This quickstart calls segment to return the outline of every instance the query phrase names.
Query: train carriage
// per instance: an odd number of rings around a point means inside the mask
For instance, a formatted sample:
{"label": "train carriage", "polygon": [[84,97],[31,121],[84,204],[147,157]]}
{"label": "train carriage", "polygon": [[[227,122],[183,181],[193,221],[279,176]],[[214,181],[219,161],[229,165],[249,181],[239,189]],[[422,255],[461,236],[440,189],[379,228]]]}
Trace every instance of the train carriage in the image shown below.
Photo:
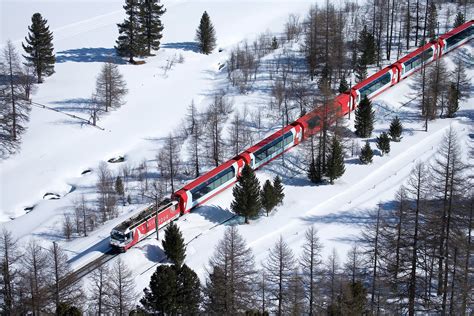
{"label": "train carriage", "polygon": [[470,40],[474,38],[474,20],[470,20],[470,21],[440,36],[438,41],[443,55],[456,48],[466,43]]}
{"label": "train carriage", "polygon": [[252,169],[257,169],[269,162],[284,152],[301,142],[302,138],[302,127],[298,124],[293,123],[274,133],[250,148],[248,150],[241,154]]}
{"label": "train carriage", "polygon": [[393,64],[399,69],[399,79],[398,81],[402,80],[411,75],[415,72],[421,69],[422,65],[426,65],[430,63],[439,57],[440,52],[439,48],[439,44],[435,41],[428,43],[405,56]]}
{"label": "train carriage", "polygon": [[180,201],[180,207],[182,214],[187,213],[194,207],[205,202],[214,196],[227,188],[237,181],[237,179],[240,174],[245,163],[243,159],[237,158],[226,162],[194,180],[175,193],[173,196]]}

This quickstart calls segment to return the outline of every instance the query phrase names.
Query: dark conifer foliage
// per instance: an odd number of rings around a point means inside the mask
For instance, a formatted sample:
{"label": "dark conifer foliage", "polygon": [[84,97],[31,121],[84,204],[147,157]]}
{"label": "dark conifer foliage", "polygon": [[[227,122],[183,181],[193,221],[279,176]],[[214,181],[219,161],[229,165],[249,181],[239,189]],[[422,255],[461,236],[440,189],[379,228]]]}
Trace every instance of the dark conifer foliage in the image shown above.
{"label": "dark conifer foliage", "polygon": [[53,35],[47,24],[47,20],[42,17],[40,13],[36,13],[31,17],[32,24],[28,27],[29,33],[27,37],[25,37],[26,44],[22,43],[23,48],[27,54],[24,56],[28,63],[34,66],[38,82],[39,83],[43,83],[43,76],[51,76],[54,72],[55,56],[53,53]]}
{"label": "dark conifer foliage", "polygon": [[149,313],[157,312],[162,314],[167,313],[172,313],[176,308],[176,296],[177,290],[176,286],[177,282],[176,271],[172,266],[164,265],[159,265],[150,280],[149,288],[144,288],[144,296],[140,301],[141,304],[146,312]]}
{"label": "dark conifer foliage", "polygon": [[284,190],[281,178],[279,176],[275,176],[273,183],[274,191],[275,189],[276,200],[276,204],[279,205],[282,203],[285,195],[284,192]]}
{"label": "dark conifer foliage", "polygon": [[317,183],[321,183],[323,175],[322,170],[322,165],[320,155],[318,155],[315,160],[311,161],[308,172],[308,177],[310,181],[317,184]]}
{"label": "dark conifer foliage", "polygon": [[367,26],[365,25],[359,35],[359,50],[361,53],[361,63],[365,65],[369,65],[375,63],[376,59],[377,47],[375,39],[372,33],[368,31]]}
{"label": "dark conifer foliage", "polygon": [[277,204],[277,199],[275,190],[272,184],[269,180],[268,181],[267,179],[262,188],[261,195],[261,200],[262,206],[266,212],[267,217],[269,213],[269,211],[270,213]]}
{"label": "dark conifer foliage", "polygon": [[338,92],[341,93],[346,92],[349,88],[349,86],[347,82],[345,77],[342,77],[340,81],[339,87],[338,88]]}
{"label": "dark conifer foliage", "polygon": [[144,54],[145,42],[142,35],[143,33],[143,27],[140,22],[140,0],[126,0],[126,4],[122,7],[125,9],[127,16],[123,23],[117,25],[119,29],[119,36],[116,42],[115,48],[119,56],[128,57],[130,63],[134,63],[134,57],[141,56]]}
{"label": "dark conifer foliage", "polygon": [[456,112],[459,110],[459,93],[455,83],[453,82],[449,85],[448,89],[447,110],[446,117],[451,118],[455,117]]}
{"label": "dark conifer foliage", "polygon": [[279,46],[278,41],[275,35],[272,39],[272,43],[271,46],[273,50],[277,49]]}
{"label": "dark conifer foliage", "polygon": [[382,132],[378,138],[377,136],[377,146],[380,151],[382,156],[390,152],[390,139],[387,133],[386,132]]}
{"label": "dark conifer foliage", "polygon": [[344,159],[344,155],[342,147],[338,139],[334,136],[331,144],[330,153],[328,158],[327,167],[327,175],[330,179],[330,183],[333,184],[335,179],[339,178],[344,174],[345,170]]}
{"label": "dark conifer foliage", "polygon": [[160,5],[160,0],[142,0],[140,4],[140,8],[139,21],[141,25],[142,36],[144,41],[146,53],[147,55],[151,55],[151,50],[158,50],[160,47],[160,42],[163,35],[162,34],[164,28],[161,21],[161,16],[167,11],[164,9],[164,5]]}
{"label": "dark conifer foliage", "polygon": [[361,153],[359,157],[360,161],[364,164],[367,164],[372,163],[373,155],[373,150],[372,150],[368,141],[366,141],[365,145],[361,149]]}
{"label": "dark conifer foliage", "polygon": [[182,264],[184,265],[178,269],[177,280],[177,290],[176,294],[177,306],[177,310],[178,314],[183,315],[197,315],[199,312],[199,307],[201,300],[201,287],[199,279],[196,273],[190,268],[186,264]]}
{"label": "dark conifer foliage", "polygon": [[367,78],[367,67],[365,63],[363,62],[362,58],[359,58],[357,61],[355,66],[354,69],[356,76],[357,81],[359,82]]}
{"label": "dark conifer foliage", "polygon": [[397,115],[391,122],[389,129],[389,134],[391,138],[392,141],[399,142],[401,139],[401,135],[403,131],[403,125]]}
{"label": "dark conifer foliage", "polygon": [[178,226],[172,222],[171,222],[165,231],[165,237],[162,243],[164,251],[167,256],[171,262],[179,268],[183,263],[186,256],[185,251],[186,253],[186,247],[184,243],[184,239],[180,230]]}
{"label": "dark conifer foliage", "polygon": [[356,131],[355,132],[357,136],[365,138],[371,136],[373,130],[374,118],[374,112],[372,109],[372,104],[370,100],[365,95],[355,112],[355,127]]}
{"label": "dark conifer foliage", "polygon": [[201,52],[205,54],[210,54],[216,46],[216,36],[215,32],[214,27],[207,12],[205,11],[202,16],[198,29],[196,31],[196,39],[198,42]]}
{"label": "dark conifer foliage", "polygon": [[242,171],[242,173],[237,183],[233,189],[233,194],[234,200],[231,204],[232,211],[241,216],[245,216],[245,223],[249,223],[248,219],[257,215],[261,208],[260,193],[260,185],[258,180],[250,166],[245,165]]}
{"label": "dark conifer foliage", "polygon": [[454,23],[453,28],[459,27],[461,25],[465,23],[465,18],[464,14],[460,11],[459,11],[456,16],[455,18],[455,22]]}

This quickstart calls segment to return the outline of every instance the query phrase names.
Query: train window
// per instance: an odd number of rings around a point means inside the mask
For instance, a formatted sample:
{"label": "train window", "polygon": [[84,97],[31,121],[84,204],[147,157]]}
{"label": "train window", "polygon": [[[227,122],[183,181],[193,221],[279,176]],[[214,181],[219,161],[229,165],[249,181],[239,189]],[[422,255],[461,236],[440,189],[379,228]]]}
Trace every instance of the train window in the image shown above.
{"label": "train window", "polygon": [[404,72],[405,73],[411,70],[420,66],[422,62],[426,62],[428,60],[433,57],[433,49],[431,48],[420,54],[419,54],[412,58],[403,64],[405,65]]}
{"label": "train window", "polygon": [[361,99],[365,96],[368,96],[374,92],[378,90],[386,84],[391,82],[391,77],[390,73],[387,73],[382,76],[374,80],[363,87],[359,89]]}
{"label": "train window", "polygon": [[256,152],[255,153],[256,160],[256,164],[260,164],[261,162],[265,160],[270,159],[274,156],[275,153],[280,153],[282,152],[284,147],[293,142],[293,135],[291,131],[285,134],[284,137],[281,136],[271,142],[260,149]]}
{"label": "train window", "polygon": [[470,36],[474,34],[474,26],[471,25],[471,26],[456,34],[446,40],[446,45],[445,49],[447,49],[455,45],[459,42]]}
{"label": "train window", "polygon": [[191,190],[193,197],[193,201],[198,199],[219,187],[230,180],[235,177],[235,171],[233,167],[229,167],[229,168],[225,170],[203,183]]}
{"label": "train window", "polygon": [[112,239],[117,240],[121,242],[125,241],[125,237],[122,233],[115,230],[112,230],[111,237]]}
{"label": "train window", "polygon": [[307,121],[308,127],[311,129],[313,129],[319,126],[320,124],[320,117],[317,115],[315,115],[315,116],[308,120]]}

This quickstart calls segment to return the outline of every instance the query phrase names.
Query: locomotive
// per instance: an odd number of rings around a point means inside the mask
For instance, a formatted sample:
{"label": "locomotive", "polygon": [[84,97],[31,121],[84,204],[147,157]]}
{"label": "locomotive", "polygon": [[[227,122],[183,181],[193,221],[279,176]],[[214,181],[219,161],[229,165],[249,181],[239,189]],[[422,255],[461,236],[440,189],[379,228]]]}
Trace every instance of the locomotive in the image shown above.
{"label": "locomotive", "polygon": [[[268,163],[312,135],[320,131],[322,127],[322,118],[327,110],[322,107],[318,107],[243,152],[230,160],[213,169],[189,183],[172,195],[171,199],[166,199],[157,205],[151,205],[136,215],[119,224],[111,231],[110,240],[110,245],[124,252],[144,238],[184,214],[188,213],[195,207],[205,202],[234,184],[240,175],[245,164],[257,169]],[[415,50],[388,66],[353,86],[350,90],[339,95],[334,100],[331,109],[335,111],[335,118],[344,116],[355,109],[363,97],[373,98],[430,63],[474,38],[474,20],[471,20]]]}

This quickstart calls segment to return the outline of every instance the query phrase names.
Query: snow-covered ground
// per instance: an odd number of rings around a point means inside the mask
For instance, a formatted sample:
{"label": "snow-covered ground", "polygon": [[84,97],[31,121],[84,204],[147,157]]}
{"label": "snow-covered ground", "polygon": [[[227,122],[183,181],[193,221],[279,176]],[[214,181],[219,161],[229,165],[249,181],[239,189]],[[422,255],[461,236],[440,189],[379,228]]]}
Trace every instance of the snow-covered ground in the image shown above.
{"label": "snow-covered ground", "polygon": [[[169,0],[163,2],[168,10],[163,19],[165,30],[162,48],[155,57],[147,58],[145,65],[135,66],[124,64],[118,65],[128,85],[127,103],[121,108],[102,118],[98,123],[104,130],[86,126],[60,113],[33,107],[27,130],[19,153],[0,163],[0,221],[20,239],[36,237],[43,243],[60,240],[63,214],[82,193],[90,193],[96,180],[94,172],[81,176],[83,170],[97,168],[99,162],[123,154],[131,165],[146,159],[153,160],[162,139],[179,126],[192,99],[202,110],[209,104],[211,94],[225,83],[225,74],[219,71],[219,66],[227,59],[228,49],[240,41],[266,31],[280,32],[288,14],[295,13],[304,16],[313,1],[276,0],[270,1],[223,1]],[[280,158],[257,173],[261,182],[277,174],[283,177],[286,197],[283,205],[274,213],[239,228],[256,255],[257,262],[264,260],[268,250],[281,234],[298,255],[305,229],[311,225],[316,225],[323,243],[325,257],[334,246],[342,257],[359,233],[361,224],[368,220],[362,212],[377,207],[378,203],[389,204],[417,160],[425,161],[433,157],[446,130],[451,125],[456,129],[464,149],[472,148],[474,109],[474,97],[463,103],[458,118],[433,121],[428,132],[422,131],[422,123],[413,118],[416,111],[412,86],[414,79],[409,78],[375,99],[377,121],[374,136],[386,129],[394,115],[401,117],[406,130],[401,143],[391,143],[391,153],[385,157],[375,156],[373,165],[359,165],[356,157],[346,159],[346,174],[333,185],[312,186],[298,162],[302,149],[296,148],[285,156],[285,166]],[[56,73],[40,86],[32,100],[88,119],[88,113],[83,112],[83,102],[91,95],[100,66],[111,57],[117,33],[116,24],[123,20],[122,0],[88,1],[20,1],[0,0],[1,43],[10,38],[21,50],[21,40],[26,34],[31,15],[38,10],[48,20],[55,37],[54,43],[57,56]],[[205,266],[218,240],[222,237],[226,225],[216,225],[232,216],[229,207],[233,191],[229,189],[178,221],[188,243],[186,263],[204,278]],[[113,226],[137,210],[136,205],[84,238],[61,243],[69,251],[73,267],[79,267],[108,248],[108,233]],[[161,245],[153,236],[121,256],[134,272],[138,289],[146,286],[155,266],[163,257]],[[218,47],[225,49],[207,56],[196,53],[193,42],[195,29],[204,10],[208,11],[217,31]],[[474,78],[474,48],[472,43],[461,48],[464,55],[471,55],[468,76]],[[163,68],[169,59],[181,53],[186,61],[165,73]],[[255,95],[235,97],[234,103],[258,106]],[[59,200],[42,200],[48,191],[62,195]],[[454,52],[445,58],[451,69]],[[26,214],[24,208],[32,206],[34,210]],[[112,170],[117,171],[120,164],[111,165]]]}

